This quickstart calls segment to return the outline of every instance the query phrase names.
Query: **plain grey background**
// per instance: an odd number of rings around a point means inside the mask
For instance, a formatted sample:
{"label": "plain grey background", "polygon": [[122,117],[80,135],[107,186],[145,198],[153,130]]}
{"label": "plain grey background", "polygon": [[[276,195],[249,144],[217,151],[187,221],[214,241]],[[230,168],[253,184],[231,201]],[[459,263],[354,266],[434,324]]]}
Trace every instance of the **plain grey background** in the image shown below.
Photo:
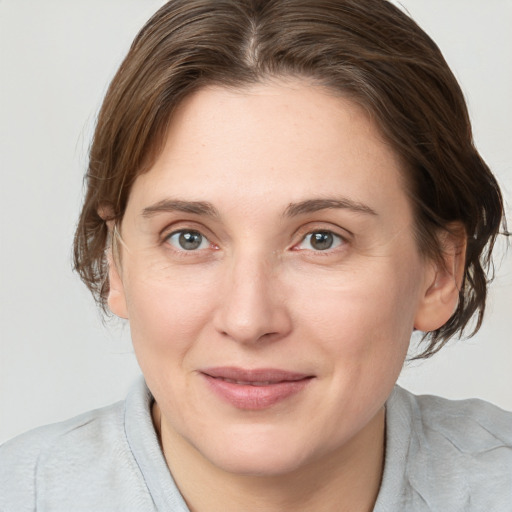
{"label": "plain grey background", "polygon": [[[87,152],[96,115],[107,86],[135,34],[150,15],[165,2],[153,0],[0,0],[0,164],[1,168],[0,305],[0,442],[40,424],[57,421],[123,398],[131,382],[139,372],[130,344],[128,327],[115,320],[104,325],[91,297],[71,269],[71,244],[82,195],[82,178],[87,162]],[[506,198],[509,218],[512,199],[512,36],[512,0],[404,0],[400,2],[438,43],[462,85],[470,107],[477,146],[500,180]],[[480,397],[512,410],[512,254],[502,259],[491,294],[486,322],[480,333],[469,342],[454,342],[431,360],[406,366],[399,382],[414,392],[438,394],[453,398]]]}

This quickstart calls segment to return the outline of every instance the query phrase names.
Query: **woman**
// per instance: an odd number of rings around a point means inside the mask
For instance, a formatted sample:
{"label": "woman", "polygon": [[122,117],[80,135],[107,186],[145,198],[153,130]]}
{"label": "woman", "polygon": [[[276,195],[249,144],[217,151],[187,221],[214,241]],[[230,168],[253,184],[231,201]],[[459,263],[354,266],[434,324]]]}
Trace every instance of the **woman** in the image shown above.
{"label": "woman", "polygon": [[496,181],[472,144],[470,123],[461,91],[435,44],[403,13],[386,1],[174,0],[163,6],[139,33],[109,89],[99,117],[90,156],[86,196],[75,239],[75,266],[101,305],[129,322],[135,352],[144,376],[122,403],[29,433],[3,445],[0,504],[5,510],[329,510],[507,510],[512,495],[512,452],[511,415],[480,401],[451,402],[433,397],[416,397],[395,386],[414,329],[426,333],[421,358],[436,353],[451,336],[461,333],[473,317],[481,324],[488,282],[484,271],[503,218],[502,198]]}

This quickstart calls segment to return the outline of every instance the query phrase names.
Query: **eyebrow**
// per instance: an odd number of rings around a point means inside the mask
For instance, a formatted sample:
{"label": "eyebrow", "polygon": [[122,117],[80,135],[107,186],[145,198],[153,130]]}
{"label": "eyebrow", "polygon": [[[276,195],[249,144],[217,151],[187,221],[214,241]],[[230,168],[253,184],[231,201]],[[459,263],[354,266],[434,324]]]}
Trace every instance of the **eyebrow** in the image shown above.
{"label": "eyebrow", "polygon": [[292,217],[304,214],[311,213],[326,209],[346,209],[354,212],[376,216],[379,214],[372,208],[366,204],[354,201],[347,198],[321,198],[319,199],[312,199],[294,203],[290,203],[284,212],[284,216],[288,217]]}
{"label": "eyebrow", "polygon": [[[322,198],[320,199],[310,199],[295,203],[290,203],[285,210],[283,216],[288,217],[293,217],[305,214],[312,213],[326,209],[345,209],[360,213],[377,216],[377,212],[368,205],[345,198]],[[198,201],[188,201],[173,199],[165,199],[143,209],[141,214],[145,218],[150,218],[158,213],[175,212],[175,211],[217,218],[221,216],[218,211],[210,202]]]}
{"label": "eyebrow", "polygon": [[176,211],[181,212],[207,216],[212,217],[219,217],[219,212],[211,203],[200,201],[187,201],[171,199],[165,199],[141,210],[143,218],[149,218],[159,213],[172,212]]}

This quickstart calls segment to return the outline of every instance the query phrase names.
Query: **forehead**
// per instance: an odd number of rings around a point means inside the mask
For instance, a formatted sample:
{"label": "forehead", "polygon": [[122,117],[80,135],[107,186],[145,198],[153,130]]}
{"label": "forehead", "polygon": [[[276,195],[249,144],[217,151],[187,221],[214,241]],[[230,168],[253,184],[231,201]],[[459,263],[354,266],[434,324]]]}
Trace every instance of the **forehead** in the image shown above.
{"label": "forehead", "polygon": [[334,95],[327,89],[298,81],[259,84],[241,89],[210,87],[202,89],[186,98],[175,111],[170,123],[164,148],[151,169],[136,180],[130,199],[140,209],[171,196],[192,200],[213,202],[221,209],[233,202],[255,203],[282,210],[287,204],[317,198],[341,195],[355,202],[368,204],[374,210],[385,209],[393,203],[408,208],[402,180],[402,170],[399,158],[386,142],[365,110],[349,99]]}

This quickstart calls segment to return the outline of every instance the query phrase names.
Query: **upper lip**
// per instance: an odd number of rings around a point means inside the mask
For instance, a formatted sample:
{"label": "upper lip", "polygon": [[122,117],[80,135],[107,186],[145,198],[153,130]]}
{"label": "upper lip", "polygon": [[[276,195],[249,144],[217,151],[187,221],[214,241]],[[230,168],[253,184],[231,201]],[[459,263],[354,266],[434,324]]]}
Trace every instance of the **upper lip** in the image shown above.
{"label": "upper lip", "polygon": [[280,369],[268,368],[245,369],[243,368],[228,366],[230,367],[215,367],[200,369],[201,373],[214,378],[227,379],[240,382],[245,382],[249,383],[256,382],[267,382],[271,383],[291,381],[291,382],[313,377],[312,375]]}

